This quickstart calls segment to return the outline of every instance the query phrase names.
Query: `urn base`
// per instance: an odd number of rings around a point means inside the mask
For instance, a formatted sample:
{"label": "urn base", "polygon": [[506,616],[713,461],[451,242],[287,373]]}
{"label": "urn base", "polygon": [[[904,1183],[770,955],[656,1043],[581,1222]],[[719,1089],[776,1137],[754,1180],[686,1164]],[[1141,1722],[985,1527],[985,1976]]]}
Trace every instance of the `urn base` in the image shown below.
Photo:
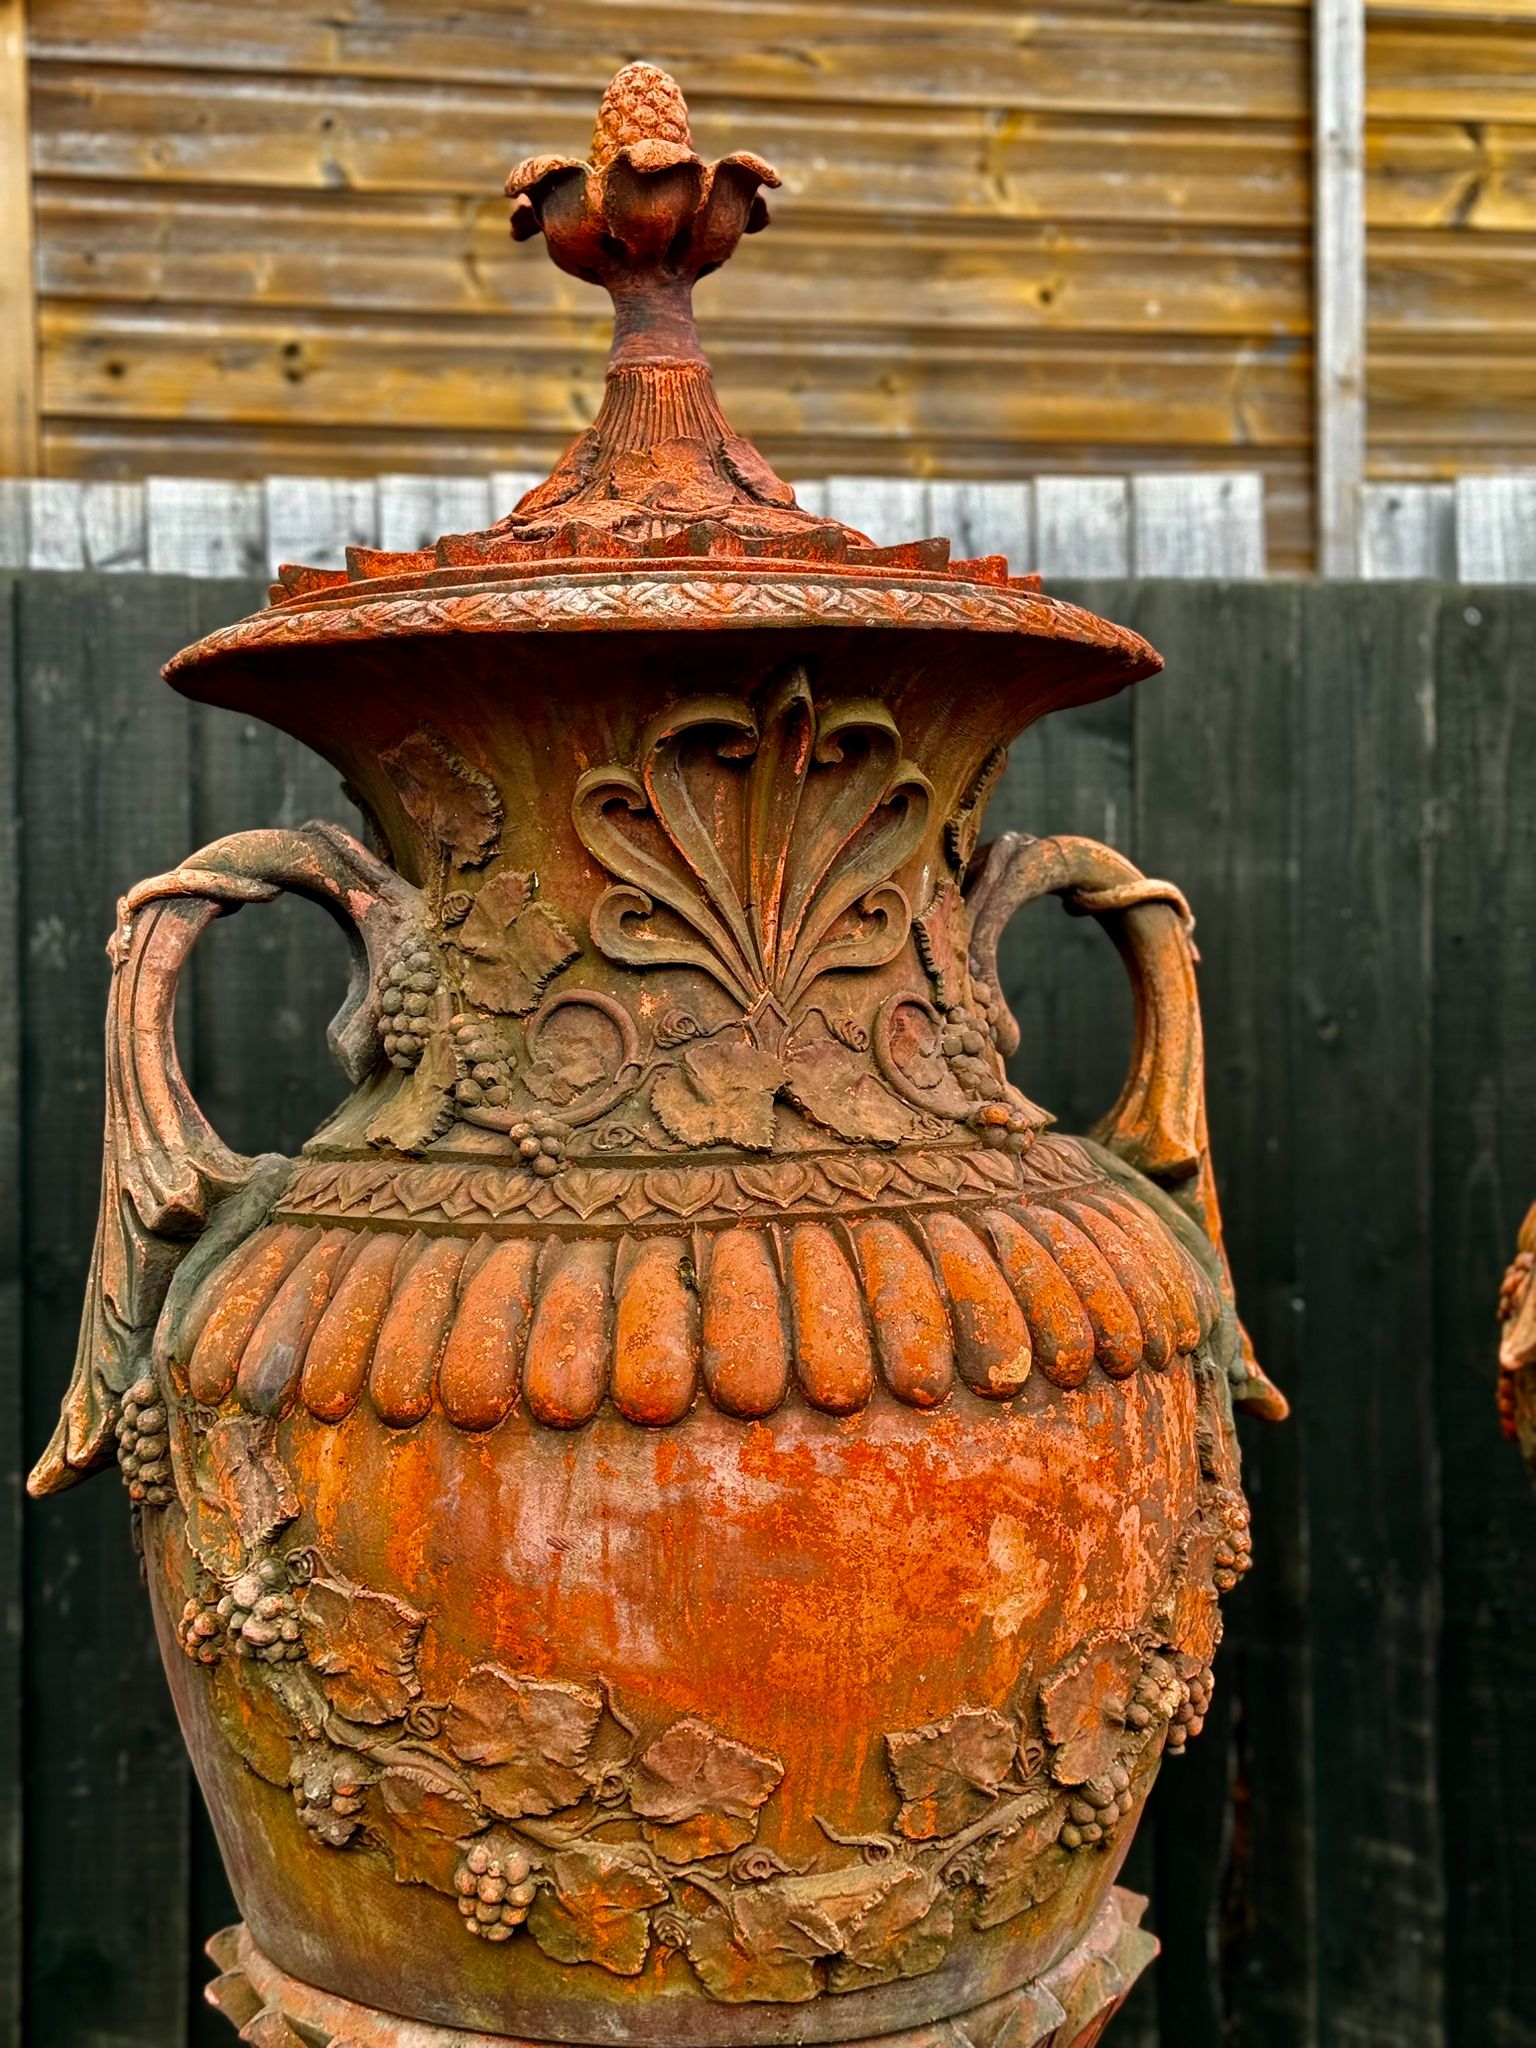
{"label": "urn base", "polygon": [[[870,2048],[947,2048],[1093,2048],[1158,1950],[1157,1940],[1139,1925],[1147,1900],[1115,1886],[1083,1939],[1039,1979],[966,2011],[894,2033],[865,2038]],[[511,2036],[491,2035],[423,2024],[329,1994],[284,1973],[260,1951],[243,1925],[224,1930],[208,1944],[208,1953],[222,1972],[205,1993],[253,2048],[540,2048]],[[796,2039],[792,2021],[776,2013],[764,2041],[791,2043]]]}

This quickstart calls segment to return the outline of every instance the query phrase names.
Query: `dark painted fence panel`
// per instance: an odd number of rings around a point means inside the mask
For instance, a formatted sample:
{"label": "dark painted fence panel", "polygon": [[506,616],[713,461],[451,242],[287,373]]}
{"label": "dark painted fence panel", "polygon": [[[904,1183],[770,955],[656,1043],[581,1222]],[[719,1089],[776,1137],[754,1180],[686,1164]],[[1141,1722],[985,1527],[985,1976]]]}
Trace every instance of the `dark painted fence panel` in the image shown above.
{"label": "dark painted fence panel", "polygon": [[[1258,1349],[1297,1403],[1291,1425],[1245,1432],[1260,1561],[1234,1599],[1207,1733],[1166,1771],[1126,1877],[1149,1891],[1166,1954],[1113,2030],[1123,2048],[1536,2048],[1536,1777],[1528,1763],[1536,1694],[1536,1499],[1492,1421],[1493,1293],[1536,1178],[1536,592],[1337,586],[1086,585],[1076,594],[1150,633],[1170,673],[1129,696],[1048,722],[1020,742],[993,811],[994,826],[1103,836],[1186,888],[1199,915],[1213,1135],[1240,1291]],[[17,1516],[18,1459],[45,1441],[68,1366],[96,1206],[106,935],[118,891],[230,829],[350,813],[329,770],[261,726],[181,702],[155,676],[177,645],[260,601],[251,585],[32,575],[0,583],[0,1432],[0,1570],[0,2048],[184,2048],[233,2038],[201,2005],[198,1945],[232,1910],[159,1678],[120,1489],[107,1480]],[[322,1045],[345,965],[326,920],[286,900],[217,924],[199,949],[178,1024],[193,1085],[221,1131],[241,1148],[296,1147],[341,1091]],[[1095,927],[1043,905],[1018,919],[1005,966],[1024,1031],[1018,1078],[1071,1128],[1091,1122],[1115,1095],[1130,1039],[1120,963]]]}

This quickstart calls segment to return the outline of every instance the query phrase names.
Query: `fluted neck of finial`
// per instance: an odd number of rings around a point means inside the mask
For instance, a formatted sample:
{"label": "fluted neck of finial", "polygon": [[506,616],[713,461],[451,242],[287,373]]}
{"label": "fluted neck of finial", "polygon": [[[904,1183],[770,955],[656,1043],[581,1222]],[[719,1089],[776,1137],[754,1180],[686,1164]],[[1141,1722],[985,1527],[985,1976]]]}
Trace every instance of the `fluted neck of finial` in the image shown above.
{"label": "fluted neck of finial", "polygon": [[709,365],[702,359],[610,364],[601,405],[590,431],[594,444],[594,470],[609,470],[628,456],[641,455],[654,459],[656,451],[670,451],[679,443],[712,451],[736,439],[719,403]]}

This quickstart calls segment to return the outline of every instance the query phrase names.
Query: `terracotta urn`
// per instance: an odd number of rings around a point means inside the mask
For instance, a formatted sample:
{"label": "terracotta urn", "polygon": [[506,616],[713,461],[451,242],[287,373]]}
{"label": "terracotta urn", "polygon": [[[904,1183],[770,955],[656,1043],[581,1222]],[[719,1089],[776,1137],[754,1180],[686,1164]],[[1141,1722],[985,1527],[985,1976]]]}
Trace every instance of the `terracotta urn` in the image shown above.
{"label": "terracotta urn", "polygon": [[1498,1357],[1498,1412],[1503,1435],[1517,1442],[1532,1475],[1536,1479],[1536,1204],[1531,1205],[1521,1225],[1514,1257],[1502,1280],[1498,1302],[1500,1341]]}
{"label": "terracotta urn", "polygon": [[[114,935],[102,1217],[75,1377],[33,1490],[59,1489],[116,1459],[128,1483],[167,1675],[245,1923],[218,1940],[215,1997],[250,2042],[405,2048],[528,2041],[704,2048],[882,2039],[1006,2048],[1095,2041],[1154,1946],[1114,1879],[1162,1758],[1200,1731],[1220,1629],[1218,1601],[1250,1561],[1232,1408],[1284,1412],[1236,1321],[1207,1149],[1190,914],[1177,889],[1087,840],[981,836],[1006,744],[1038,717],[1118,691],[1161,666],[1144,641],[938,539],[888,547],[808,510],[723,416],[691,320],[691,286],[764,221],[771,167],[746,154],[703,163],[671,79],[631,65],[603,98],[590,162],[540,158],[513,173],[514,231],[613,295],[617,330],[602,410],[551,475],[494,528],[406,555],[352,549],[345,572],[284,569],[268,610],[188,648],[166,672],[186,695],[273,722],[334,762],[368,825],[367,845],[334,825],[235,834],[124,897]],[[178,1067],[171,1020],[179,970],[208,922],[291,889],[324,905],[352,946],[353,981],[330,1038],[354,1091],[297,1158],[235,1156],[203,1119]],[[1019,1036],[996,977],[997,941],[1016,907],[1047,892],[1106,927],[1134,984],[1138,1039],[1123,1094],[1091,1138],[1065,1137],[1004,1071]]]}

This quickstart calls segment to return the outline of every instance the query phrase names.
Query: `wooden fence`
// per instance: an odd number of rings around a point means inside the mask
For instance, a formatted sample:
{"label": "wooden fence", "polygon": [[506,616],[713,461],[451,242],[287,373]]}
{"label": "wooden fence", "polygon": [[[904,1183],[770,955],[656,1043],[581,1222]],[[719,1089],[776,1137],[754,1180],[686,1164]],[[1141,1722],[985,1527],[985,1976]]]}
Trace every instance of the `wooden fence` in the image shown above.
{"label": "wooden fence", "polygon": [[[498,471],[488,475],[397,473],[364,478],[276,476],[257,481],[153,476],[143,484],[42,478],[0,480],[0,568],[144,570],[222,577],[275,570],[282,561],[340,567],[348,545],[412,550],[433,545],[443,533],[483,530],[543,478],[531,473]],[[884,545],[937,534],[953,537],[956,555],[1005,554],[1017,570],[1038,569],[1050,575],[1255,576],[1266,569],[1263,478],[1258,472],[1170,472],[1132,476],[1041,476],[1009,483],[838,476],[797,484],[798,500],[807,510],[843,520]]]}
{"label": "wooden fence", "polygon": [[[1291,1424],[1245,1431],[1260,1562],[1231,1604],[1215,1712],[1203,1738],[1166,1770],[1131,1862],[1166,1954],[1110,2038],[1124,2048],[1530,2048],[1536,2037],[1536,1777],[1529,1763],[1536,1702],[1536,1499],[1493,1421],[1493,1294],[1536,1177],[1536,1096],[1529,1057],[1536,1006],[1536,590],[1187,582],[1085,585],[1076,594],[1145,631],[1169,656],[1169,674],[1111,703],[1048,722],[1018,744],[992,822],[1104,836],[1186,887],[1200,915],[1214,1138],[1242,1299],[1261,1353],[1296,1403]],[[11,2048],[178,2048],[233,2040],[199,2005],[197,1942],[231,1913],[159,1675],[120,1488],[110,1479],[22,1512],[16,1470],[44,1442],[68,1368],[96,1204],[106,937],[117,891],[224,830],[346,812],[329,771],[247,720],[183,703],[154,674],[169,651],[257,602],[258,586],[146,576],[23,575],[0,582],[0,813],[13,857],[0,864],[0,1318],[4,1317],[5,1657],[0,1683],[0,2042]],[[284,902],[218,925],[199,951],[181,1023],[190,1074],[217,1127],[237,1146],[295,1146],[339,1091],[320,1037],[343,976],[331,928],[305,907]],[[1130,1036],[1119,966],[1095,929],[1044,906],[1018,921],[1007,973],[1026,1031],[1019,1078],[1077,1128],[1111,1099]]]}
{"label": "wooden fence", "polygon": [[[499,471],[488,475],[388,473],[373,477],[272,476],[261,481],[153,476],[145,482],[0,477],[0,568],[177,572],[201,577],[272,573],[283,560],[340,567],[347,545],[410,549],[432,545],[443,532],[483,529],[540,479],[530,473]],[[838,476],[798,484],[801,504],[842,519],[885,545],[934,533],[953,536],[957,554],[1004,553],[1016,569],[1038,569],[1053,581],[1061,576],[1254,577],[1267,566],[1265,480],[1260,472],[1167,471],[1098,477],[1043,475],[1009,482]],[[1364,486],[1359,523],[1361,574],[1370,580],[1536,581],[1536,471],[1471,475],[1445,482]]]}

